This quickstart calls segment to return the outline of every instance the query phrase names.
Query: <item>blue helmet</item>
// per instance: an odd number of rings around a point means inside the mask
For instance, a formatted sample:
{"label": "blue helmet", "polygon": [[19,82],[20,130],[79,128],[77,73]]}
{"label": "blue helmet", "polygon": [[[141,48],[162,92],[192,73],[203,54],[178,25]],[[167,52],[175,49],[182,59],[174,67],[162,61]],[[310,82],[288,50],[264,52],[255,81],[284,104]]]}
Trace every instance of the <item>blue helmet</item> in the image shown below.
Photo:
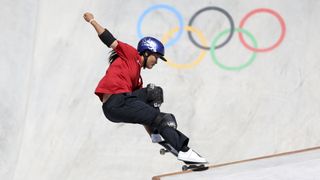
{"label": "blue helmet", "polygon": [[168,61],[163,57],[165,53],[165,49],[163,44],[158,40],[156,38],[150,37],[143,37],[139,42],[137,48],[138,52],[141,54],[146,51],[150,51],[150,52],[159,54],[161,55],[160,58],[165,61]]}

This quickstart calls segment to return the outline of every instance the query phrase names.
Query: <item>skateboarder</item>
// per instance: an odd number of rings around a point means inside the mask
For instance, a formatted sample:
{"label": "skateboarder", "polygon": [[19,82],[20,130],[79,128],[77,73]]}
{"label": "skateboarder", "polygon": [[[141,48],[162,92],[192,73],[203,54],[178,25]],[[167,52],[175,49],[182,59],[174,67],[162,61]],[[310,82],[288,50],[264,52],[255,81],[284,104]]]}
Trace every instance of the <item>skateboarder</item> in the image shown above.
{"label": "skateboarder", "polygon": [[[153,142],[160,142],[161,136],[174,148],[178,151],[178,160],[199,163],[206,163],[206,160],[188,147],[189,139],[184,134],[177,130],[177,123],[173,114],[160,112],[159,107],[163,101],[163,94],[161,88],[150,84],[146,87],[142,88],[143,82],[140,73],[142,68],[152,69],[157,62],[158,58],[166,61],[164,56],[165,50],[163,44],[158,40],[152,37],[145,37],[140,40],[137,46],[137,49],[117,39],[106,29],[99,24],[94,18],[93,14],[88,12],[83,15],[85,20],[93,26],[102,42],[108,47],[112,49],[109,59],[110,64],[104,76],[98,84],[95,93],[103,103],[102,108],[107,119],[116,123],[131,123],[144,125],[148,133],[152,135]],[[157,131],[160,134],[152,134]]]}

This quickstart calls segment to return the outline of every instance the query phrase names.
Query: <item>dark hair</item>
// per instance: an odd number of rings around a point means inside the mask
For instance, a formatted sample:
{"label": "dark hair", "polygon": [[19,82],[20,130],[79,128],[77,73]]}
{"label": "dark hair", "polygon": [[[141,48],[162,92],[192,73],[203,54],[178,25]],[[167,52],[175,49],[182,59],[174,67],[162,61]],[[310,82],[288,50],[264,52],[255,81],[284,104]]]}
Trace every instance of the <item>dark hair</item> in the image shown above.
{"label": "dark hair", "polygon": [[114,62],[119,56],[114,50],[112,50],[108,53],[110,53],[109,60],[109,62],[110,64]]}

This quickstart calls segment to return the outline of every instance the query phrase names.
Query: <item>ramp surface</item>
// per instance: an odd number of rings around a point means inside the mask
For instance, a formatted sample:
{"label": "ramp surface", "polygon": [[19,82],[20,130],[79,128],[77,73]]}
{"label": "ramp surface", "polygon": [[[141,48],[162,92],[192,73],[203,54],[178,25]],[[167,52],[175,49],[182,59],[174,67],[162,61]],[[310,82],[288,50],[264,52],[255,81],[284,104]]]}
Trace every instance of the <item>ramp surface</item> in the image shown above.
{"label": "ramp surface", "polygon": [[184,172],[177,172],[153,177],[152,180],[223,180],[235,180],[233,179],[242,180],[292,180],[317,180],[320,176],[320,147],[313,148],[290,152],[261,157],[240,161],[210,166],[209,170],[205,171],[197,172],[188,171]]}

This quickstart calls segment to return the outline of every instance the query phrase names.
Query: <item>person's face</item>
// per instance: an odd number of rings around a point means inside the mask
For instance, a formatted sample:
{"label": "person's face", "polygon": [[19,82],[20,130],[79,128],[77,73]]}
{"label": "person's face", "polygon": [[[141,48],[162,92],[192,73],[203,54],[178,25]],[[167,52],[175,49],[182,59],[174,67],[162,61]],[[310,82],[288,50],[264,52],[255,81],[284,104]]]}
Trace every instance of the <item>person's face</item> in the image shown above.
{"label": "person's face", "polygon": [[157,54],[151,54],[148,58],[146,66],[148,69],[152,69],[155,64],[157,64],[157,59],[158,61],[159,55]]}

